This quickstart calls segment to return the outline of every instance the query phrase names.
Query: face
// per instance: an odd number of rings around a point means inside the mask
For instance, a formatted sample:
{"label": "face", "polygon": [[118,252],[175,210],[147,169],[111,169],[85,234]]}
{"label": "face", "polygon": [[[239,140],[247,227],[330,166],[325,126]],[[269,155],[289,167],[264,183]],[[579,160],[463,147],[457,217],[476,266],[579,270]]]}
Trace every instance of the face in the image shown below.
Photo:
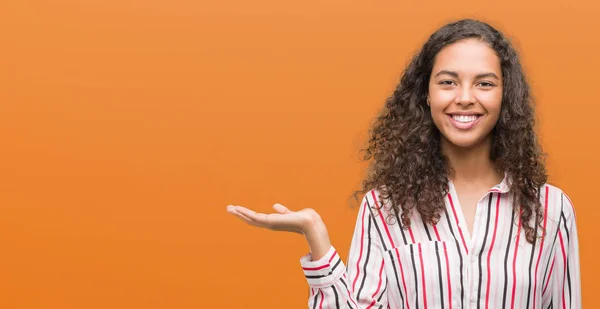
{"label": "face", "polygon": [[494,50],[485,43],[477,39],[465,39],[444,47],[436,56],[429,84],[429,102],[434,123],[441,133],[442,137],[442,145],[451,145],[462,148],[470,148],[491,142],[491,132],[498,120],[500,112],[502,97],[502,78],[500,61]]}

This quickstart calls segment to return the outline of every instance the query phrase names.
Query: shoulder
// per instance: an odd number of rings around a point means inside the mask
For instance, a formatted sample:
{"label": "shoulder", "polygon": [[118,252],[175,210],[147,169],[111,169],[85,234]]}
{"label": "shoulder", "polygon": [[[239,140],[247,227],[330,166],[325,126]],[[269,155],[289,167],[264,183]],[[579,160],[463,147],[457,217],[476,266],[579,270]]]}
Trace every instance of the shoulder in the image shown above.
{"label": "shoulder", "polygon": [[567,194],[560,188],[554,185],[546,183],[542,187],[540,192],[540,196],[542,205],[546,210],[549,216],[558,219],[563,217],[563,220],[574,218],[575,214],[575,209],[573,204],[571,200]]}
{"label": "shoulder", "polygon": [[361,207],[365,207],[364,206],[368,207],[379,206],[382,202],[381,192],[383,192],[379,189],[373,188],[364,193],[362,196]]}
{"label": "shoulder", "polygon": [[374,216],[381,215],[387,215],[389,211],[389,207],[390,203],[386,201],[382,193],[382,189],[372,188],[366,192],[363,196],[360,206],[361,210],[365,208],[371,212]]}

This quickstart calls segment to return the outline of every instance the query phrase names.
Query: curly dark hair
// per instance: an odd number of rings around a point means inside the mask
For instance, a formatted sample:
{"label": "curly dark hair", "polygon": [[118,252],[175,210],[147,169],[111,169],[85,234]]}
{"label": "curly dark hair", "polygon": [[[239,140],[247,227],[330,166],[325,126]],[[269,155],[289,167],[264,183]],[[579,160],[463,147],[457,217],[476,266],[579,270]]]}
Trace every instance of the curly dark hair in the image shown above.
{"label": "curly dark hair", "polygon": [[[449,191],[448,178],[453,172],[441,150],[441,135],[434,123],[426,101],[429,81],[436,56],[445,46],[464,39],[477,38],[495,50],[501,64],[503,79],[503,92],[499,119],[492,131],[490,158],[498,172],[507,175],[508,184],[513,198],[515,213],[519,213],[527,241],[534,244],[543,215],[543,209],[539,196],[541,188],[547,180],[545,158],[534,131],[535,117],[530,91],[516,51],[502,33],[485,22],[469,19],[463,19],[444,26],[431,35],[420,51],[415,55],[406,68],[392,96],[387,99],[384,107],[370,128],[368,143],[361,151],[363,160],[371,160],[361,189],[353,193],[355,199],[373,189],[378,189],[381,199],[391,202],[390,223],[400,214],[402,226],[409,227],[411,211],[416,208],[425,223],[436,224],[445,210],[444,198]],[[530,221],[535,214],[535,227]]]}

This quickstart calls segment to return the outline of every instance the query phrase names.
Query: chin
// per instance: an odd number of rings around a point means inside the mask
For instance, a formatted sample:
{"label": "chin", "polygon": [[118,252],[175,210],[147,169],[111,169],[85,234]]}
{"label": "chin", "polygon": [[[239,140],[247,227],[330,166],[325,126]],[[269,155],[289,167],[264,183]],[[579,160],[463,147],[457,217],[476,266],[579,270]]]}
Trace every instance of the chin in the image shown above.
{"label": "chin", "polygon": [[466,149],[474,147],[478,145],[482,142],[479,138],[475,137],[456,137],[451,136],[448,138],[447,136],[446,138],[450,145],[461,148],[465,148]]}
{"label": "chin", "polygon": [[475,141],[454,141],[450,140],[450,144],[451,144],[454,146],[461,148],[471,148],[477,144]]}

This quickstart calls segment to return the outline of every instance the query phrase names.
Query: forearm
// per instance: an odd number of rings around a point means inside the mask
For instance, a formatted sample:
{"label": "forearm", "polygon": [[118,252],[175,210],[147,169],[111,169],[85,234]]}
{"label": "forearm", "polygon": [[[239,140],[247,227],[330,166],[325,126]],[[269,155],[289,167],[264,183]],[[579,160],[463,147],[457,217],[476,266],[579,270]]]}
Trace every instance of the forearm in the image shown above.
{"label": "forearm", "polygon": [[309,246],[312,258],[313,261],[318,260],[324,256],[327,253],[331,246],[331,244],[325,224],[321,221],[322,222],[317,222],[311,225],[304,234]]}

